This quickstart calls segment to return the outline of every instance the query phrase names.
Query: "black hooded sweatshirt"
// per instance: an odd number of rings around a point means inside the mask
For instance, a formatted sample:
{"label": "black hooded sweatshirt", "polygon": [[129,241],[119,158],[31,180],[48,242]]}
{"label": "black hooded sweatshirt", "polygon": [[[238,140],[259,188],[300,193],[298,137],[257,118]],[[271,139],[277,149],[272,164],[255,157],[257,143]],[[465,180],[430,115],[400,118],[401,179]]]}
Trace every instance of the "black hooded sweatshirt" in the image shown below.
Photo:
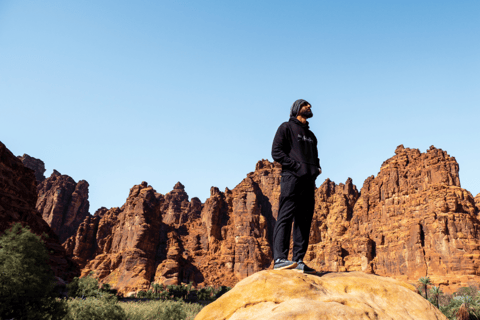
{"label": "black hooded sweatshirt", "polygon": [[319,174],[320,162],[318,157],[317,140],[315,136],[309,129],[308,121],[305,125],[294,116],[298,113],[298,108],[292,108],[290,120],[281,124],[275,135],[272,147],[272,155],[273,159],[282,165],[282,174],[292,174],[300,178],[307,177],[316,178]]}

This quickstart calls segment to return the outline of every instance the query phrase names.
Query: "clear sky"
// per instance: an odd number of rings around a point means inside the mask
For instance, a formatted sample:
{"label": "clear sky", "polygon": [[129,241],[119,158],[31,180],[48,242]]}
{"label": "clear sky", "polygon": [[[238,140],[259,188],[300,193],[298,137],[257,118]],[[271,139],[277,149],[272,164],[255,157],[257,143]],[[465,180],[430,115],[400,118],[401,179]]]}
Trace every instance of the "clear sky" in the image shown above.
{"label": "clear sky", "polygon": [[391,157],[399,144],[425,152],[432,145],[447,151],[459,161],[461,185],[475,195],[480,192],[480,133],[480,1],[407,0],[295,1],[97,1],[40,1],[0,0],[0,140],[16,155],[28,154],[45,161],[48,177],[54,169],[90,184],[90,213],[102,206],[122,206],[131,187],[145,180],[161,193],[170,192],[177,180],[184,184],[190,197],[208,198],[211,186],[234,188],[262,158],[271,160],[271,144],[278,126],[288,119],[290,105],[298,98],[309,100],[314,115],[309,124],[317,137],[323,173],[317,180],[317,187],[327,178],[339,183],[350,177],[360,190],[367,176],[378,174],[382,162]]}

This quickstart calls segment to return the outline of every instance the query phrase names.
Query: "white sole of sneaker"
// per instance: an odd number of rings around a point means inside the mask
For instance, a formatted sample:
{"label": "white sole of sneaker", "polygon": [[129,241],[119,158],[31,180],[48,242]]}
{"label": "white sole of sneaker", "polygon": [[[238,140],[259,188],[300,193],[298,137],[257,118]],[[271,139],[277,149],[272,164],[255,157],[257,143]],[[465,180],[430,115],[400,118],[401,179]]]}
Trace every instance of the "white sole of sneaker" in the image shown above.
{"label": "white sole of sneaker", "polygon": [[314,271],[310,272],[306,272],[303,270],[295,269],[294,271],[301,273],[308,274],[315,274],[318,272]]}
{"label": "white sole of sneaker", "polygon": [[294,264],[286,266],[279,268],[274,269],[276,268],[273,269],[275,270],[282,270],[295,268],[297,267],[297,263],[292,263]]}

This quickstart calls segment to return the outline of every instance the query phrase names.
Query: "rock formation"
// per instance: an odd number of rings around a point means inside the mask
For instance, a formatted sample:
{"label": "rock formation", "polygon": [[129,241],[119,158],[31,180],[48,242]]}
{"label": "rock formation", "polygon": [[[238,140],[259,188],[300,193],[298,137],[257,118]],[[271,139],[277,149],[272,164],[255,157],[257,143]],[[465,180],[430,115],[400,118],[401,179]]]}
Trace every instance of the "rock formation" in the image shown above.
{"label": "rock formation", "polygon": [[477,214],[480,213],[480,192],[475,198],[475,202],[477,209]]}
{"label": "rock formation", "polygon": [[46,170],[45,169],[45,165],[43,161],[39,159],[32,157],[27,154],[22,155],[24,156],[18,156],[18,157],[22,162],[24,166],[33,170],[34,170],[35,177],[38,185],[39,184],[45,179],[45,178],[44,174]]}
{"label": "rock formation", "polygon": [[[400,146],[395,151],[396,155],[384,162],[378,175],[369,177],[365,181],[358,200],[349,202],[341,197],[331,200],[330,183],[322,185],[317,192],[317,204],[320,208],[316,213],[326,225],[319,228],[312,228],[312,233],[316,234],[320,241],[311,245],[307,259],[316,268],[327,271],[364,271],[414,282],[423,276],[429,276],[433,283],[457,287],[471,281],[479,281],[480,234],[474,199],[469,192],[461,188],[458,173],[459,167],[455,159],[442,150],[431,147],[425,154],[416,149],[411,149]],[[351,199],[356,198],[356,191],[344,186],[340,193]],[[331,201],[341,213],[324,209]],[[348,213],[352,206],[354,202],[352,215]]]}
{"label": "rock formation", "polygon": [[132,188],[125,204],[120,208],[114,208],[84,220],[75,235],[69,238],[64,245],[67,252],[81,265],[83,276],[93,271],[102,282],[107,282],[124,293],[148,288],[152,282],[172,284],[193,282],[198,285],[233,285],[240,280],[254,273],[270,267],[272,255],[268,238],[275,220],[278,204],[272,206],[267,195],[278,199],[279,191],[279,176],[280,168],[265,160],[258,163],[256,172],[252,173],[233,190],[220,191],[216,188],[211,188],[211,196],[203,206],[198,198],[192,198],[189,202],[182,183],[177,183],[172,191],[164,195],[158,193],[145,182]]}
{"label": "rock formation", "polygon": [[276,271],[270,270],[257,273],[241,281],[231,290],[212,303],[202,309],[194,320],[228,320],[247,319],[251,320],[286,319],[308,320],[319,319],[341,319],[350,320],[361,319],[436,320],[447,320],[445,316],[429,302],[417,294],[414,287],[405,283],[392,279],[358,272],[344,273],[328,273],[322,276],[302,274],[289,270]]}
{"label": "rock formation", "polygon": [[[397,278],[414,284],[421,276],[429,276],[435,285],[449,286],[453,290],[472,281],[480,281],[479,274],[480,241],[478,212],[473,195],[460,187],[457,162],[444,151],[432,147],[425,153],[399,145],[393,157],[384,162],[377,176],[367,178],[360,193],[350,178],[344,183],[337,184],[327,179],[315,192],[316,201],[309,246],[305,261],[319,271],[359,271]],[[281,165],[263,160],[257,163],[255,170],[233,189],[222,191],[212,186],[210,196],[203,205],[196,197],[189,201],[182,184],[178,183],[171,192],[164,195],[158,193],[145,182],[132,188],[126,202],[121,208],[103,209],[93,217],[87,218],[80,226],[76,234],[65,242],[65,248],[83,268],[83,276],[94,270],[100,281],[109,283],[123,293],[147,289],[152,282],[171,284],[192,282],[197,285],[230,286],[259,271],[272,267],[272,233],[278,213]]]}
{"label": "rock formation", "polygon": [[[56,275],[61,278],[68,280],[79,273],[77,266],[72,261],[67,258],[64,248],[60,244],[56,235],[42,218],[42,216],[36,211],[35,206],[37,200],[36,187],[37,183],[35,178],[34,171],[24,166],[21,160],[16,157],[8,150],[4,144],[0,142],[0,234],[17,222],[29,227],[33,233],[41,236],[45,243],[50,256],[50,264]],[[43,236],[45,233],[47,237]]]}
{"label": "rock formation", "polygon": [[38,199],[36,205],[36,209],[42,214],[43,218],[57,235],[62,243],[68,238],[76,233],[79,226],[89,215],[88,189],[89,185],[84,179],[76,183],[69,175],[61,175],[58,171],[54,170],[51,176],[40,183],[37,187],[37,191]]}

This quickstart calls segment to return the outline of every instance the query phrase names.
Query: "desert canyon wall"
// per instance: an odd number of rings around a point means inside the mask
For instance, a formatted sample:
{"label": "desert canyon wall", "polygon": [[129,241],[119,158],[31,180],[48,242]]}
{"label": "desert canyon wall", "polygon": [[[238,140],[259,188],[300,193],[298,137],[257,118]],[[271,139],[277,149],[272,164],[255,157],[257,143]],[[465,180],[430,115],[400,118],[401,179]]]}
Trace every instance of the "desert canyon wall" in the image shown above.
{"label": "desert canyon wall", "polygon": [[[393,157],[384,162],[378,175],[367,178],[360,193],[351,179],[338,185],[328,179],[316,190],[316,205],[306,262],[321,271],[363,271],[414,282],[423,276],[429,276],[434,283],[454,287],[480,280],[478,274],[480,251],[478,208],[472,195],[460,187],[458,162],[444,151],[432,147],[425,153],[399,145]],[[120,208],[112,208],[84,221],[76,234],[65,243],[66,250],[81,264],[84,276],[93,270],[102,281],[110,283],[124,293],[147,288],[152,281],[170,284],[189,281],[202,285],[232,285],[255,272],[271,267],[272,254],[271,243],[273,228],[277,217],[280,192],[281,166],[264,160],[258,162],[254,171],[232,190],[227,189],[223,192],[214,187],[204,205],[196,198],[189,200],[180,182],[166,195],[159,194],[145,182],[132,188],[125,204]]]}
{"label": "desert canyon wall", "polygon": [[35,209],[37,198],[37,179],[33,170],[24,166],[21,160],[13,155],[1,141],[0,144],[0,234],[17,222],[29,227],[34,234],[41,236],[46,245],[50,259],[49,263],[57,277],[67,280],[71,279],[79,273],[78,266],[67,257],[64,249],[60,243],[57,236],[43,219],[41,214]]}
{"label": "desert canyon wall", "polygon": [[[352,193],[345,190],[335,193],[331,202],[338,205],[331,210],[325,210],[323,222],[325,226],[317,237],[321,241],[312,244],[309,257],[312,264],[325,270],[346,271],[360,270],[412,282],[423,276],[429,276],[435,284],[459,286],[464,285],[471,281],[479,281],[480,247],[478,211],[471,193],[461,188],[458,174],[459,167],[455,159],[442,150],[432,147],[425,153],[400,146],[395,151],[396,155],[384,162],[378,175],[367,178],[361,190],[361,195],[355,203],[351,215],[347,212],[351,207],[340,196]],[[328,192],[324,192],[325,184],[318,191],[329,202]],[[320,198],[319,205],[326,201]],[[322,209],[315,213],[323,213]]]}
{"label": "desert canyon wall", "polygon": [[88,189],[89,185],[85,180],[80,180],[77,184],[70,176],[60,174],[58,171],[54,170],[49,178],[43,180],[37,187],[37,191],[38,199],[36,205],[37,211],[41,213],[43,218],[57,235],[62,243],[71,236],[75,234],[80,224],[90,215],[89,212]]}
{"label": "desert canyon wall", "polygon": [[62,243],[71,236],[75,234],[80,224],[90,215],[89,212],[88,189],[89,185],[85,180],[80,180],[77,184],[69,175],[62,175],[55,168],[49,178],[45,178],[44,174],[45,170],[45,165],[43,161],[25,154],[21,157],[18,157],[23,163],[25,167],[34,170],[37,183],[37,194],[38,198],[35,207],[58,237],[61,243]]}
{"label": "desert canyon wall", "polygon": [[480,192],[475,198],[475,203],[478,211],[480,211]]}
{"label": "desert canyon wall", "polygon": [[32,157],[27,154],[22,155],[24,156],[18,156],[18,157],[22,162],[24,166],[28,168],[33,170],[37,183],[37,185],[41,183],[45,178],[44,174],[46,170],[45,168],[45,164],[42,160]]}
{"label": "desert canyon wall", "polygon": [[[101,282],[110,284],[124,294],[135,291],[148,289],[152,282],[171,284],[192,282],[197,285],[230,286],[254,273],[272,267],[272,234],[277,216],[280,193],[281,165],[264,160],[257,163],[254,171],[234,188],[221,191],[215,187],[211,188],[209,198],[203,203],[197,198],[189,199],[182,184],[178,183],[165,195],[156,192],[146,181],[133,187],[122,207],[101,208],[92,216],[88,214],[88,182],[75,183],[70,177],[55,173],[38,185],[36,208],[65,241],[63,245],[67,253],[79,266],[83,276],[93,272]],[[361,271],[395,278],[414,283],[422,276],[429,276],[435,285],[442,285],[442,291],[452,291],[471,282],[479,282],[480,252],[479,215],[480,207],[480,193],[475,197],[460,185],[458,162],[443,150],[432,147],[424,153],[418,150],[398,146],[395,155],[383,163],[378,174],[367,178],[360,192],[351,179],[339,184],[326,179],[315,192],[315,211],[311,229],[309,249],[304,261],[319,271]]]}

